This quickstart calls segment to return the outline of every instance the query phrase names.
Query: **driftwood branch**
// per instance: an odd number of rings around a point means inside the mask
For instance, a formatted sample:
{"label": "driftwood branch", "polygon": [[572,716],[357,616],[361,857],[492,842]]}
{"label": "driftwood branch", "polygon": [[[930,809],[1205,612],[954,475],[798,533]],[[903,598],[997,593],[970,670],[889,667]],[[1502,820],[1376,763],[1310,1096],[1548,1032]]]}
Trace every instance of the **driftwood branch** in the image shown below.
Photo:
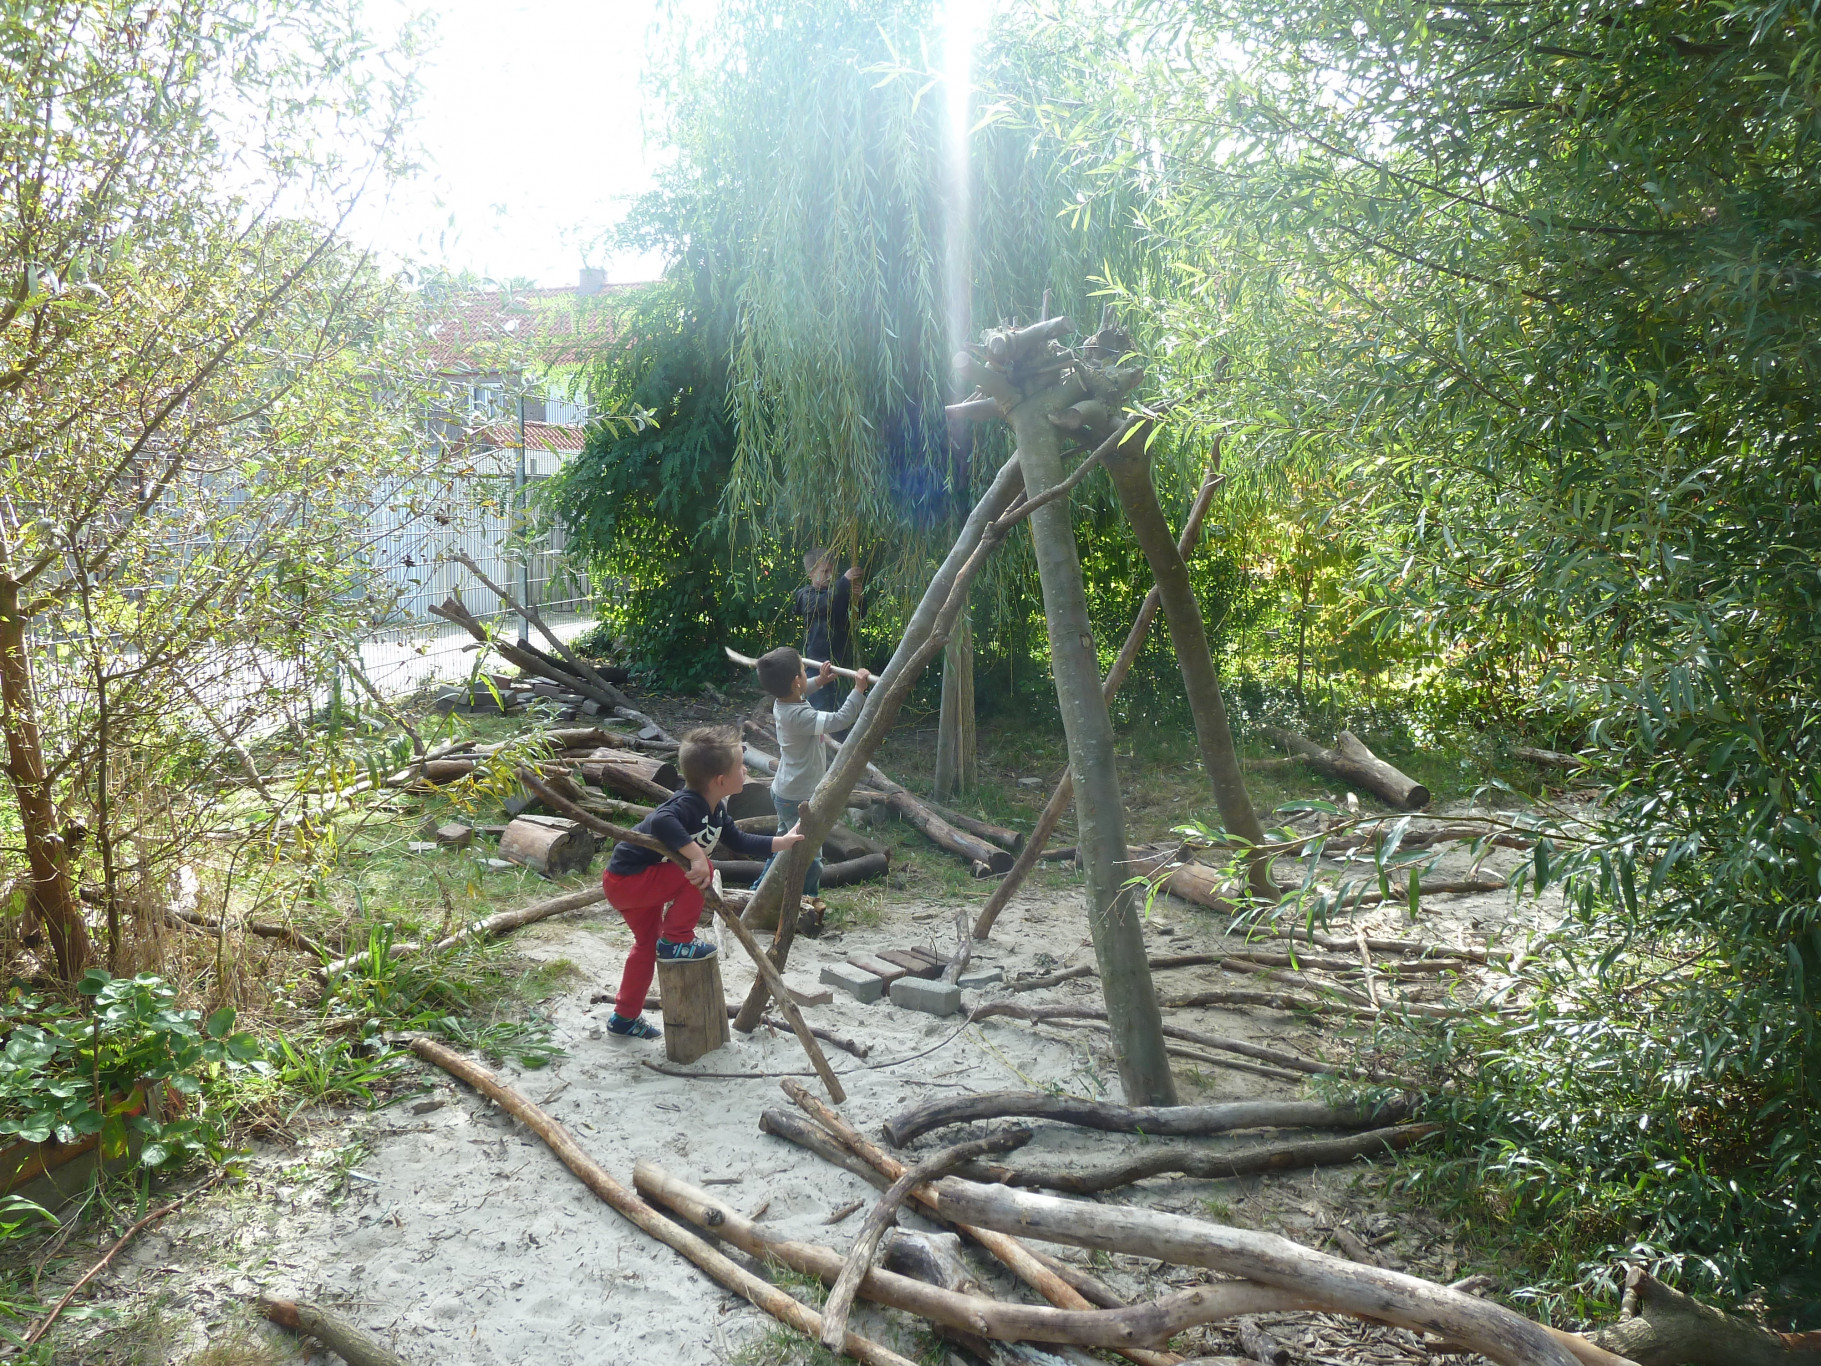
{"label": "driftwood branch", "polygon": [[940,1099],[913,1106],[893,1116],[883,1125],[886,1138],[899,1148],[937,1128],[998,1118],[1044,1119],[1108,1132],[1141,1133],[1155,1137],[1205,1136],[1249,1129],[1282,1128],[1366,1129],[1400,1119],[1407,1107],[1395,1106],[1339,1109],[1314,1101],[1248,1101],[1209,1105],[1140,1107],[1026,1091],[1001,1091]]}
{"label": "driftwood branch", "polygon": [[1709,1307],[1655,1279],[1640,1267],[1628,1267],[1621,1319],[1589,1335],[1597,1345],[1644,1366],[1790,1366],[1821,1362],[1821,1332],[1786,1334],[1766,1329],[1753,1321]]}
{"label": "driftwood branch", "polygon": [[314,1337],[351,1366],[408,1366],[402,1358],[350,1324],[313,1303],[260,1295],[256,1306],[267,1319],[291,1331]]}
{"label": "driftwood branch", "polygon": [[1193,1144],[1149,1144],[1127,1157],[1083,1167],[1033,1167],[975,1163],[961,1175],[1018,1187],[1036,1187],[1082,1195],[1099,1193],[1172,1172],[1196,1179],[1218,1179],[1349,1164],[1364,1158],[1375,1158],[1399,1152],[1440,1129],[1435,1123],[1394,1126],[1336,1138],[1304,1139],[1231,1151],[1215,1151]]}
{"label": "driftwood branch", "polygon": [[[1208,1285],[1150,1302],[1113,1310],[1086,1307],[1075,1310],[1016,1304],[953,1291],[876,1267],[860,1281],[861,1293],[871,1300],[994,1340],[1018,1340],[1104,1347],[1153,1360],[1181,1361],[1172,1354],[1147,1350],[1189,1327],[1241,1314],[1308,1307],[1296,1294],[1244,1282]],[[640,1193],[751,1256],[775,1259],[794,1270],[833,1281],[845,1264],[840,1254],[824,1246],[783,1238],[742,1216],[704,1190],[677,1179],[647,1159],[635,1166],[635,1181]]]}
{"label": "driftwood branch", "polygon": [[848,1255],[824,1305],[822,1344],[834,1351],[839,1348],[856,1293],[871,1267],[880,1238],[895,1219],[899,1208],[912,1190],[985,1155],[1009,1152],[1031,1141],[1030,1130],[1014,1130],[998,1135],[954,1145],[923,1160],[897,1178],[871,1210],[857,1234]]}
{"label": "driftwood branch", "polygon": [[[527,906],[495,914],[430,945],[432,953],[446,951],[471,940],[490,938],[560,914],[593,906],[604,900],[604,893],[599,883]],[[371,959],[371,950],[364,951],[328,962],[316,973],[320,979],[327,980],[339,974],[362,969]],[[421,946],[414,943],[403,943],[390,946],[389,957],[402,958],[421,951]]]}
{"label": "driftwood branch", "polygon": [[[715,1280],[789,1326],[812,1337],[820,1337],[821,1316],[791,1296],[738,1265],[697,1236],[661,1215],[633,1191],[622,1185],[584,1151],[565,1127],[494,1077],[490,1072],[433,1040],[418,1038],[410,1044],[415,1053],[481,1092],[533,1131],[590,1190],[646,1233],[681,1253]],[[905,1357],[871,1340],[849,1332],[841,1349],[867,1366],[913,1366]]]}
{"label": "driftwood branch", "polygon": [[[1092,1309],[1091,1303],[1063,1278],[1050,1269],[1018,1239],[999,1232],[962,1225],[960,1230],[974,1239],[1018,1277],[1057,1308],[1080,1310]],[[787,1095],[835,1140],[891,1181],[904,1174],[905,1166],[865,1138],[837,1112],[823,1104],[799,1083],[787,1080],[781,1083]],[[1180,1357],[1133,1346],[1118,1350],[1138,1366],[1175,1366]],[[914,1188],[910,1195],[921,1207],[933,1208],[935,1186],[925,1185]]]}
{"label": "driftwood branch", "polygon": [[586,681],[597,694],[598,699],[619,707],[631,707],[631,700],[575,652],[553,631],[546,625],[535,605],[518,603],[507,590],[491,581],[474,560],[464,552],[457,551],[454,558],[465,566],[486,587],[495,593],[505,605],[545,637],[570,672]]}
{"label": "driftwood branch", "polygon": [[1437,1333],[1506,1366],[1575,1366],[1590,1359],[1571,1350],[1551,1331],[1499,1305],[1404,1274],[1360,1265],[1315,1251],[1276,1235],[1226,1226],[1132,1206],[1107,1206],[975,1184],[950,1177],[936,1184],[937,1212],[959,1222],[1073,1245],[1145,1256],[1183,1265],[1203,1266],[1292,1293],[1326,1310],[1386,1322],[1418,1332]]}

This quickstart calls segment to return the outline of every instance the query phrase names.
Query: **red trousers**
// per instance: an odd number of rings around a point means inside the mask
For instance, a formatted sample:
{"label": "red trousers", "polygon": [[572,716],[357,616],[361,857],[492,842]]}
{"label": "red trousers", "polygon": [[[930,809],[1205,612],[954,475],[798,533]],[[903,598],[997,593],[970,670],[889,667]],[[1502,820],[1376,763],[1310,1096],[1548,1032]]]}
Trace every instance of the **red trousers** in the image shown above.
{"label": "red trousers", "polygon": [[683,868],[667,860],[629,877],[608,871],[602,878],[607,901],[620,913],[634,936],[634,945],[627,958],[614,1008],[622,1018],[633,1019],[640,1015],[655,971],[657,938],[676,943],[692,942],[704,905],[704,893],[688,881]]}

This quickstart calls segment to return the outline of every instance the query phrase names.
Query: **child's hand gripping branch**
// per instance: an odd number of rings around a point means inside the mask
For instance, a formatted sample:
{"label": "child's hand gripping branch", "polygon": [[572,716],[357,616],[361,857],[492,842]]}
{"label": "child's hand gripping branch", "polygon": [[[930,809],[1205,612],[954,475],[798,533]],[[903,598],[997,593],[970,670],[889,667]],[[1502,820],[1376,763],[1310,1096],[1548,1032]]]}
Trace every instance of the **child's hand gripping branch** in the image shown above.
{"label": "child's hand gripping branch", "polygon": [[737,735],[727,730],[700,729],[684,736],[677,762],[686,785],[639,823],[636,831],[652,836],[686,860],[686,869],[648,849],[623,842],[616,844],[602,881],[608,902],[621,913],[634,937],[608,1027],[611,1033],[642,1038],[660,1038],[660,1031],[643,1019],[641,1012],[657,959],[683,960],[707,957],[715,952],[714,944],[694,938],[713,873],[712,853],[723,844],[748,859],[764,856],[801,838],[800,832],[774,838],[741,832],[726,810],[725,800],[744,786],[743,750]]}

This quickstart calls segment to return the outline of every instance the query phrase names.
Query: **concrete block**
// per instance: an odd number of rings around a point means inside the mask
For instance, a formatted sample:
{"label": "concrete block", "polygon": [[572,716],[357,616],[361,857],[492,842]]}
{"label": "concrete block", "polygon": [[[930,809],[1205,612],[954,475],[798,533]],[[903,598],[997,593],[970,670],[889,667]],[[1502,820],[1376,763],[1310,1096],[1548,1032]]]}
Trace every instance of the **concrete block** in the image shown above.
{"label": "concrete block", "polygon": [[419,855],[437,852],[441,846],[434,841],[414,840],[407,843],[407,851],[412,854]]}
{"label": "concrete block", "polygon": [[893,1003],[903,1008],[921,1011],[939,1017],[951,1015],[959,1009],[961,998],[960,986],[906,976],[892,983],[890,993]]}
{"label": "concrete block", "polygon": [[964,990],[976,990],[1002,982],[1004,978],[1004,971],[1001,966],[974,968],[962,973],[956,984]]}
{"label": "concrete block", "polygon": [[434,835],[436,843],[445,847],[466,848],[472,841],[475,833],[472,827],[457,821],[437,826]]}
{"label": "concrete block", "polygon": [[828,964],[822,968],[819,979],[822,983],[842,989],[862,1003],[870,1003],[879,1000],[885,993],[885,982],[880,976],[847,963]]}
{"label": "concrete block", "polygon": [[804,982],[786,979],[785,985],[796,1004],[801,1007],[826,1005],[832,1001],[832,992],[825,987],[813,986]]}

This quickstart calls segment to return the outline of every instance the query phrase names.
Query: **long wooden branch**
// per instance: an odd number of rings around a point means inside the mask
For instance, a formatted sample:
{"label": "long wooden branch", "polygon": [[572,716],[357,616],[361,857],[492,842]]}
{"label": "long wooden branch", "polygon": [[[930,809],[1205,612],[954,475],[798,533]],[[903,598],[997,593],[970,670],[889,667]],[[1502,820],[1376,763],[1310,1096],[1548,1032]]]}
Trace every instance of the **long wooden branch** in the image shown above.
{"label": "long wooden branch", "polygon": [[[973,931],[975,939],[989,939],[993,924],[1038,862],[1049,839],[1073,802],[1073,778],[1071,770],[1065,770],[1015,863],[989,897],[976,920]],[[1119,690],[1142,649],[1151,626],[1161,608],[1161,590],[1154,585],[1146,597],[1120,651],[1103,682],[1103,696],[1110,702]],[[1202,524],[1224,477],[1219,471],[1219,446],[1217,441],[1212,462],[1186,520],[1177,546],[1186,559],[1199,547]]]}
{"label": "long wooden branch", "polygon": [[[1130,1354],[1164,1342],[1189,1327],[1239,1315],[1313,1307],[1308,1300],[1294,1293],[1245,1282],[1214,1284],[1120,1309],[1089,1308],[1072,1310],[1012,1303],[952,1291],[875,1267],[859,1283],[864,1297],[940,1324],[1001,1341],[1029,1341],[1109,1348]],[[639,1193],[751,1256],[777,1260],[793,1270],[833,1281],[845,1264],[840,1254],[825,1246],[783,1238],[739,1214],[708,1192],[672,1176],[650,1160],[640,1160],[633,1176]]]}
{"label": "long wooden branch", "polygon": [[310,1302],[289,1300],[262,1295],[257,1299],[257,1306],[264,1317],[290,1331],[316,1338],[351,1366],[407,1366],[405,1360],[347,1322]]}
{"label": "long wooden branch", "polygon": [[1228,1151],[1212,1151],[1197,1144],[1153,1143],[1123,1157],[1087,1166],[1035,1166],[974,1163],[959,1175],[1020,1187],[1035,1187],[1081,1195],[1096,1194],[1161,1175],[1178,1174],[1197,1179],[1221,1179],[1339,1165],[1396,1153],[1439,1131],[1440,1124],[1397,1125],[1339,1137],[1295,1140]]}
{"label": "long wooden branch", "polygon": [[998,1118],[1040,1118],[1108,1132],[1139,1133],[1157,1137],[1205,1136],[1242,1130],[1272,1128],[1368,1129],[1401,1118],[1407,1106],[1337,1109],[1323,1103],[1304,1101],[1252,1101],[1164,1107],[1137,1107],[1038,1092],[1002,1091],[933,1100],[908,1108],[886,1121],[883,1132],[893,1145],[901,1147],[937,1128]]}
{"label": "long wooden branch", "polygon": [[1029,1142],[1033,1134],[1026,1128],[957,1144],[928,1157],[898,1177],[876,1203],[861,1226],[824,1305],[823,1346],[838,1351],[856,1293],[871,1267],[880,1239],[896,1217],[897,1211],[912,1190],[985,1155],[1009,1152]]}
{"label": "long wooden branch", "polygon": [[[737,913],[730,908],[711,886],[704,889],[704,899],[753,961],[760,979],[774,997],[831,1097],[839,1104],[847,1095],[776,968]],[[687,869],[687,860],[654,837],[613,824],[567,800],[529,770],[521,768],[520,779],[540,800],[599,834],[653,851]]]}
{"label": "long wooden branch", "polygon": [[547,626],[535,606],[518,603],[510,593],[490,580],[475,561],[464,552],[457,551],[454,557],[472,572],[481,583],[495,593],[505,605],[541,633],[572,672],[585,679],[607,699],[617,706],[631,707],[631,701]]}
{"label": "long wooden branch", "polygon": [[[432,953],[446,951],[471,940],[493,937],[554,916],[594,905],[604,900],[603,888],[597,883],[543,901],[490,916],[430,945]],[[371,949],[328,962],[317,970],[318,979],[326,981],[337,975],[365,967],[371,959]],[[391,946],[387,955],[392,958],[403,958],[423,951],[420,944],[407,942]]]}
{"label": "long wooden branch", "polygon": [[[587,1187],[641,1230],[679,1252],[721,1284],[793,1328],[814,1338],[821,1333],[821,1316],[791,1296],[738,1265],[702,1239],[659,1213],[635,1192],[622,1185],[584,1151],[565,1127],[509,1087],[504,1086],[486,1069],[432,1040],[418,1037],[409,1045],[416,1054],[480,1091],[533,1131]],[[905,1357],[875,1342],[849,1332],[841,1349],[867,1366],[914,1366]]]}
{"label": "long wooden branch", "polygon": [[[966,604],[971,581],[1000,539],[987,534],[990,526],[1022,489],[1022,472],[1016,461],[1008,461],[973,510],[909,620],[894,655],[869,694],[846,743],[801,814],[804,843],[775,862],[756,890],[747,912],[756,923],[778,923],[774,949],[776,966],[783,967],[795,932],[795,905],[811,858],[845,809],[846,798],[858,782],[923,671],[944,646]],[[741,1007],[734,1026],[747,1032],[757,1023],[771,986],[756,982]]]}
{"label": "long wooden branch", "polygon": [[[952,1220],[1061,1243],[1155,1258],[1181,1265],[1203,1266],[1298,1294],[1326,1310],[1386,1322],[1418,1332],[1438,1333],[1505,1366],[1570,1366],[1596,1359],[1572,1350],[1547,1329],[1499,1305],[1404,1274],[1354,1263],[1309,1249],[1280,1236],[1196,1220],[1139,1207],[1096,1204],[971,1183],[950,1176],[935,1185],[937,1212]],[[1621,1360],[1602,1353],[1607,1366]]]}
{"label": "long wooden branch", "polygon": [[[961,1224],[957,1225],[1042,1297],[1061,1309],[1088,1310],[1094,1307],[1074,1286],[1047,1266],[1016,1238],[995,1231]],[[905,1174],[906,1166],[870,1142],[841,1115],[820,1102],[799,1083],[786,1079],[781,1085],[791,1100],[851,1153],[891,1181]],[[1136,1347],[1122,1347],[1117,1350],[1138,1366],[1176,1366],[1182,1359],[1175,1354]],[[935,1187],[927,1184],[913,1189],[910,1197],[927,1209],[933,1209]]]}

